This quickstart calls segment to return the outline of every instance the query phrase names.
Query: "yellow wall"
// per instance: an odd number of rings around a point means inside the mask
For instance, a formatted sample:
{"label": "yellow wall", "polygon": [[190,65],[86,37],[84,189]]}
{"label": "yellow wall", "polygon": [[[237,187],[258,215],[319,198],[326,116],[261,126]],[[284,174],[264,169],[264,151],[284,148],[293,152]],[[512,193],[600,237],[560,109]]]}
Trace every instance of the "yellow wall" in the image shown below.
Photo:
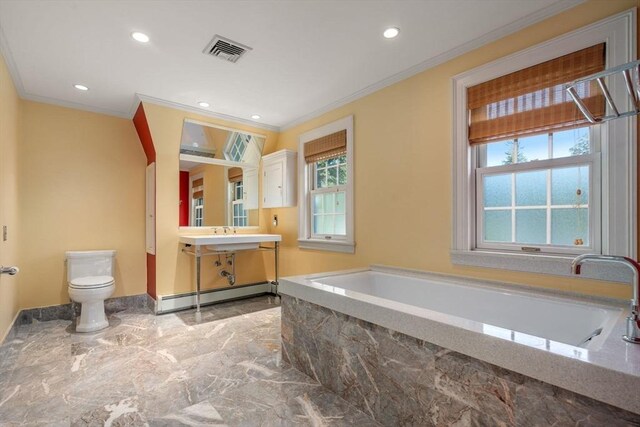
{"label": "yellow wall", "polygon": [[[0,236],[0,265],[18,265],[18,252],[17,245],[19,237],[18,226],[18,168],[19,110],[20,101],[2,56],[0,54],[0,198],[0,227],[4,225],[8,226],[8,239],[5,243]],[[21,279],[20,275],[14,276],[0,275],[0,343],[1,343],[19,309],[18,283]]]}
{"label": "yellow wall", "polygon": [[451,169],[452,155],[452,99],[451,78],[460,73],[539,43],[637,5],[637,0],[610,0],[589,2],[405,80],[281,133],[277,148],[298,150],[298,137],[301,133],[349,115],[354,114],[355,222],[356,253],[352,255],[297,249],[297,208],[271,210],[279,215],[280,225],[269,231],[283,234],[282,276],[366,266],[374,263],[580,292],[617,297],[628,297],[631,289],[626,285],[497,270],[456,266],[451,264],[449,256],[451,241],[452,213]]}
{"label": "yellow wall", "polygon": [[146,293],[145,232],[145,157],[131,120],[22,100],[21,112],[22,124],[19,150],[20,216],[20,308],[26,308],[69,303],[64,256],[66,250],[117,249],[115,274],[116,288],[114,296],[120,296]]}
{"label": "yellow wall", "polygon": [[[182,253],[178,239],[180,231],[178,225],[179,181],[179,147],[184,119],[188,118],[221,126],[228,127],[266,136],[264,154],[275,151],[278,133],[186,112],[144,102],[144,107],[156,152],[156,265],[157,295],[171,295],[195,290],[193,271],[193,257]],[[266,255],[257,251],[248,251],[237,256],[237,284],[257,283],[265,280],[270,271],[271,254]],[[212,258],[204,258],[202,272],[202,289],[214,288],[227,286],[225,279],[218,276]],[[265,232],[267,228],[267,210],[262,209],[260,215],[260,223],[258,232]],[[210,233],[211,229],[204,226],[200,233]]]}

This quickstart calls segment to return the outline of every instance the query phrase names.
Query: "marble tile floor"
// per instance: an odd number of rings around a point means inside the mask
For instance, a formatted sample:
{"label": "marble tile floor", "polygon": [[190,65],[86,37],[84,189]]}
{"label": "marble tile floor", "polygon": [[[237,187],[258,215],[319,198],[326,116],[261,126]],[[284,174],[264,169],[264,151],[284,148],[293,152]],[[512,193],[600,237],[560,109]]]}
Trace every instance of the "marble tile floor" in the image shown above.
{"label": "marble tile floor", "polygon": [[142,308],[124,310],[110,316],[110,329],[90,334],[77,334],[69,320],[57,320],[21,325],[12,339],[0,346],[0,426],[200,426],[204,425],[231,426],[337,426],[344,425],[377,426],[369,417],[310,378],[281,362],[280,308],[272,296],[265,296],[204,307],[201,324],[196,322],[194,310],[157,316]]}

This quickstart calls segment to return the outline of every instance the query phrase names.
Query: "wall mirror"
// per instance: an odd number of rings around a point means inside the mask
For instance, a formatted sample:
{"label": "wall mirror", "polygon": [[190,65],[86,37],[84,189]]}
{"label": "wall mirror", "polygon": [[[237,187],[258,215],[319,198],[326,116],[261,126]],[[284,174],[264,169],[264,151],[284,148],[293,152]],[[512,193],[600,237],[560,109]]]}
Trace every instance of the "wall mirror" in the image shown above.
{"label": "wall mirror", "polygon": [[180,147],[181,158],[187,156],[193,161],[207,162],[212,159],[258,166],[261,158],[266,138],[262,136],[224,127],[216,127],[205,123],[186,119],[183,125]]}
{"label": "wall mirror", "polygon": [[208,124],[185,119],[180,147],[180,184],[179,227],[251,227],[258,226],[259,211],[258,194],[258,169],[266,137],[226,128],[215,127]]}

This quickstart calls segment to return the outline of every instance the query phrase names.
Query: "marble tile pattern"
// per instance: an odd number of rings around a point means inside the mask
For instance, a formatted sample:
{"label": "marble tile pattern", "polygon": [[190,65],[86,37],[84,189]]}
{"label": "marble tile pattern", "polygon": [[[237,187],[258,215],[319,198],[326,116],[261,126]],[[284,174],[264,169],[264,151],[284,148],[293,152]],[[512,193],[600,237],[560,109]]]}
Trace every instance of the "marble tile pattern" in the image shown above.
{"label": "marble tile pattern", "polygon": [[91,334],[75,333],[71,321],[63,319],[44,321],[34,320],[17,327],[15,333],[0,348],[0,426],[199,426],[203,425],[250,426],[270,426],[299,425],[303,426],[378,425],[370,417],[311,378],[281,361],[280,307],[272,296],[263,296],[204,307],[201,322],[196,322],[193,310],[156,316],[143,305],[119,311],[109,316],[110,328]]}
{"label": "marble tile pattern", "polygon": [[282,295],[282,334],[283,358],[293,366],[357,407],[381,424],[388,426],[640,426],[640,416],[479,360],[297,298]]}
{"label": "marble tile pattern", "polygon": [[[72,302],[67,304],[37,308],[21,310],[21,311],[14,326],[18,326],[31,323],[35,320],[40,322],[54,320],[72,320],[80,314],[81,304]],[[147,294],[136,295],[110,298],[105,301],[105,313],[111,314],[128,309],[137,308],[154,307],[154,300]]]}

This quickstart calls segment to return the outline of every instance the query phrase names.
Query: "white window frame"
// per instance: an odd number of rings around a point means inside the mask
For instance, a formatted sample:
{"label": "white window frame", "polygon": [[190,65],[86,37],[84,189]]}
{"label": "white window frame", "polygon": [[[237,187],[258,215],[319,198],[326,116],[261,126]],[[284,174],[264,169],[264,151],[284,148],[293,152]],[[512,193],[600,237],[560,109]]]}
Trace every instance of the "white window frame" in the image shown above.
{"label": "white window frame", "polygon": [[[231,202],[229,205],[229,216],[231,220],[228,222],[234,227],[245,227],[248,225],[239,226],[234,224],[236,219],[245,219],[248,224],[248,214],[240,216],[235,216],[234,211],[235,206],[238,205],[244,206],[244,197],[236,198],[236,194],[238,183],[239,183],[242,188],[242,192],[244,195],[244,181],[238,181],[240,182],[229,182],[231,198],[230,197]],[[242,208],[243,213],[247,213],[247,209]]]}
{"label": "white window frame", "polygon": [[[298,176],[299,200],[299,218],[298,247],[306,249],[313,249],[347,253],[355,253],[354,224],[354,185],[353,152],[353,116],[351,115],[302,134],[299,137]],[[317,236],[312,234],[311,225],[311,212],[313,173],[314,165],[305,163],[304,154],[304,144],[310,141],[341,131],[346,129],[347,155],[347,184],[339,187],[346,191],[345,200],[346,235]],[[336,191],[336,187],[330,187],[327,191]]]}
{"label": "white window frame", "polygon": [[202,216],[202,220],[203,224],[199,226],[196,225],[196,209],[195,200],[197,200],[193,198],[193,182],[198,179],[203,179],[203,173],[200,173],[190,176],[189,185],[190,210],[190,226],[195,227],[200,227],[204,226],[204,197],[202,198],[203,202],[201,206]]}
{"label": "white window frame", "polygon": [[[521,253],[478,248],[476,244],[477,229],[476,192],[476,170],[478,149],[468,144],[468,120],[466,88],[496,78],[599,43],[606,42],[606,63],[608,68],[635,60],[636,16],[634,8],[551,40],[453,77],[453,212],[451,261],[455,264],[495,268],[569,276],[572,254],[543,254]],[[637,204],[636,117],[610,121],[600,125],[601,167],[601,254],[636,257]],[[601,279],[617,281],[627,281],[629,276],[618,269],[603,266],[596,269],[585,269],[584,276]],[[623,84],[609,86],[614,99],[628,99]]]}
{"label": "white window frame", "polygon": [[[347,185],[337,185],[329,187],[318,188],[317,179],[317,161],[308,167],[308,171],[310,175],[309,182],[313,184],[310,190],[310,199],[312,202],[314,195],[330,193],[335,193],[344,192],[346,201]],[[335,240],[344,240],[345,236],[334,234],[321,234],[313,232],[313,209],[310,204],[310,217],[311,237],[313,239],[322,239],[326,240],[330,239]],[[339,167],[337,167],[338,173],[337,177],[339,180]],[[346,220],[346,205],[345,207],[345,222]],[[328,175],[328,168],[326,168],[327,172]]]}
{"label": "white window frame", "polygon": [[[478,201],[476,204],[476,249],[519,251],[524,247],[531,251],[542,253],[577,255],[585,253],[601,253],[601,188],[599,127],[589,127],[591,154],[580,155],[557,158],[552,158],[551,144],[548,145],[550,159],[523,162],[506,165],[482,167],[478,165],[475,169],[476,177],[476,197]],[[479,201],[483,199],[482,178],[486,175],[503,174],[558,169],[568,167],[574,167],[588,165],[590,170],[589,181],[589,199],[584,205],[589,208],[589,245],[581,246],[569,246],[533,244],[526,243],[488,242],[483,241],[483,213],[484,207]],[[551,205],[551,177],[547,176],[547,204],[530,208],[539,209],[544,207],[547,211],[547,239],[550,238],[551,228],[551,222],[550,211],[562,207],[555,205]],[[512,233],[515,232],[516,222],[514,216],[518,210],[528,209],[530,207],[515,206],[515,200],[512,200]],[[572,204],[562,208],[575,208]],[[504,208],[494,208],[499,211]],[[486,153],[481,152],[479,157]]]}

